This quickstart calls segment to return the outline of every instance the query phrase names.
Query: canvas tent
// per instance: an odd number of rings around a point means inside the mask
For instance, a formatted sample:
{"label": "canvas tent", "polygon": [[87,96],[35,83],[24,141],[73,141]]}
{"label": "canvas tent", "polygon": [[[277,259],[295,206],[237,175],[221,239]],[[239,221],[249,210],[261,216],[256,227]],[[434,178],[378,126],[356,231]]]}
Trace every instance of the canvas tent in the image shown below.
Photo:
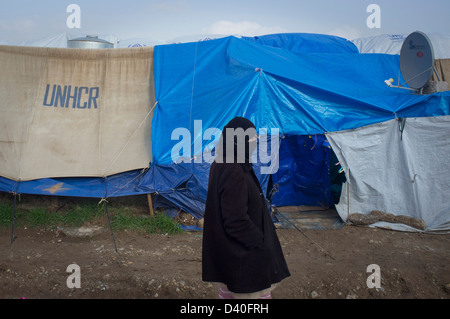
{"label": "canvas tent", "polygon": [[[36,72],[32,83],[24,83],[25,70],[0,75],[1,93],[15,103],[12,109],[2,102],[1,107],[4,132],[15,132],[14,139],[7,133],[0,142],[0,154],[5,160],[0,173],[0,189],[7,192],[99,197],[118,196],[157,192],[159,202],[168,202],[197,216],[202,217],[207,187],[209,163],[200,159],[214,151],[214,141],[205,134],[209,128],[221,128],[234,116],[244,116],[253,121],[258,129],[268,128],[268,140],[278,138],[280,151],[270,159],[280,164],[271,174],[258,174],[262,165],[255,168],[259,178],[273,205],[331,204],[329,172],[331,149],[335,152],[348,178],[337,210],[344,221],[353,212],[366,214],[374,209],[421,218],[427,222],[427,231],[449,229],[450,203],[444,199],[450,190],[448,166],[445,155],[449,151],[450,92],[414,96],[409,91],[386,87],[384,80],[397,76],[399,69],[399,55],[377,54],[360,54],[354,43],[338,37],[306,34],[284,34],[249,38],[228,37],[207,41],[157,46],[150,48],[115,49],[105,53],[101,50],[77,57],[68,49],[52,49],[33,52],[23,48],[0,47],[2,66],[7,67],[6,59],[17,58],[22,66],[38,53],[43,60],[31,64]],[[33,170],[34,151],[45,156],[54,143],[65,144],[49,124],[40,129],[34,129],[40,121],[51,121],[56,112],[74,111],[67,108],[41,105],[49,82],[58,84],[62,93],[71,74],[77,78],[77,68],[62,64],[64,72],[47,71],[62,59],[52,56],[70,56],[74,65],[96,61],[95,82],[79,83],[77,87],[104,87],[115,99],[103,95],[95,117],[86,117],[76,122],[79,129],[92,121],[96,123],[82,144],[90,152],[89,143],[96,142],[88,164],[97,164],[96,168],[77,164],[78,157],[62,159],[61,165],[67,169],[66,174],[50,174],[51,165],[44,165],[47,171]],[[173,151],[180,139],[172,134],[178,128],[184,128],[190,135],[189,143],[191,152],[187,160],[174,162]],[[28,145],[32,140],[50,133],[50,146]],[[21,103],[13,98],[25,89],[29,103]],[[401,133],[396,132],[399,123],[405,123]],[[271,135],[274,128],[279,128],[280,135]],[[102,119],[115,123],[110,128]],[[154,94],[150,86],[154,75]],[[29,161],[23,169],[19,163]],[[18,88],[9,93],[7,87]],[[270,192],[276,184],[278,192]],[[48,78],[55,76],[54,83]]]}
{"label": "canvas tent", "polygon": [[[31,40],[19,43],[15,43],[15,45],[22,46],[32,47],[36,47],[59,48],[68,48],[68,41],[76,39],[85,37],[86,35],[77,30],[73,30],[69,32],[64,32],[56,34],[50,35],[46,37],[31,41]],[[116,36],[111,34],[100,34],[95,36],[114,45],[112,47],[119,48],[120,39]]]}
{"label": "canvas tent", "polygon": [[[361,54],[370,53],[378,53],[395,55],[399,55],[402,45],[408,34],[383,34],[375,36],[364,37],[351,40],[356,46]],[[433,32],[431,33],[426,33],[432,43],[434,51],[435,59],[450,59],[450,34]]]}
{"label": "canvas tent", "polygon": [[[97,196],[99,191],[105,196],[105,185],[92,193],[92,188],[98,181],[102,186],[104,178],[146,167],[152,161],[150,134],[151,121],[155,104],[153,84],[153,47],[109,50],[90,50],[0,46],[0,66],[2,70],[0,77],[1,96],[0,113],[0,156],[2,160],[0,172],[8,191],[28,193],[82,196]],[[86,179],[86,183],[78,185],[72,178]],[[59,178],[54,184],[50,178]],[[60,178],[70,178],[67,182]]]}
{"label": "canvas tent", "polygon": [[[126,38],[122,39],[112,34],[98,34],[97,37],[112,44],[114,48],[146,47],[152,47],[159,45],[181,43],[202,41],[206,40],[226,37],[226,35],[210,34],[194,35],[179,37],[169,40],[162,40],[151,38]],[[32,41],[26,41],[19,43],[15,43],[15,45],[23,46],[57,48],[68,48],[68,41],[89,36],[77,30],[70,30],[72,31],[50,35],[46,37]],[[0,44],[9,44],[1,39],[0,39]],[[239,37],[241,36],[237,35],[235,36]]]}

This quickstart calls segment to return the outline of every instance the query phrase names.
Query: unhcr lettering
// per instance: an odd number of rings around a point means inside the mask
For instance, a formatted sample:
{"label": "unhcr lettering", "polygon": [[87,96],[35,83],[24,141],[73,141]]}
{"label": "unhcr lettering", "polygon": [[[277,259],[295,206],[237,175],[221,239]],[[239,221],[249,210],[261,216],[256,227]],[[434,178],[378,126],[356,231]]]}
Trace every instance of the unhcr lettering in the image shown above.
{"label": "unhcr lettering", "polygon": [[50,89],[51,85],[47,84],[44,96],[43,103],[44,106],[49,106],[69,108],[85,109],[98,108],[99,87],[79,87],[68,85],[63,86],[54,84],[52,88],[50,94]]}

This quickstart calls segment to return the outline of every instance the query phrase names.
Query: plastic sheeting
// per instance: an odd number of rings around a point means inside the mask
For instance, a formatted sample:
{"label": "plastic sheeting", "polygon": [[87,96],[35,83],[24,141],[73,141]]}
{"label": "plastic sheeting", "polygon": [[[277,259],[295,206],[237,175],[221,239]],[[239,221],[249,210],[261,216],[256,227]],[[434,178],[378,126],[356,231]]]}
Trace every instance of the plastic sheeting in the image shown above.
{"label": "plastic sheeting", "polygon": [[304,33],[288,33],[284,34],[275,34],[251,37],[241,37],[241,39],[267,46],[278,48],[300,54],[323,53],[359,53],[358,49],[354,43],[350,41],[340,37],[328,35]]}
{"label": "plastic sheeting", "polygon": [[[70,31],[51,35],[40,39],[27,41],[20,43],[14,43],[14,45],[26,46],[35,47],[63,48],[68,48],[68,41],[73,39],[85,37],[86,35],[81,32],[77,31]],[[114,47],[118,47],[119,42],[119,38],[111,34],[99,34],[98,37],[100,39],[106,40],[114,45]]]}
{"label": "plastic sheeting", "polygon": [[[332,38],[308,36],[308,41],[317,41],[315,45],[297,46],[305,35],[277,35],[247,39],[228,37],[215,40],[192,43],[156,46],[154,58],[155,94],[157,103],[151,127],[151,140],[142,141],[142,147],[147,147],[152,143],[153,160],[147,172],[135,171],[114,175],[105,179],[101,177],[43,179],[19,183],[0,177],[0,189],[12,192],[17,192],[75,196],[100,197],[153,192],[168,200],[175,206],[184,208],[196,216],[201,216],[206,193],[209,163],[192,163],[199,155],[211,148],[211,140],[204,136],[207,128],[221,128],[235,116],[244,116],[253,121],[258,129],[267,128],[278,128],[283,135],[290,137],[281,142],[279,170],[272,177],[281,190],[274,194],[274,201],[281,205],[301,204],[300,198],[322,202],[329,199],[325,178],[327,155],[324,143],[316,153],[302,152],[295,147],[306,141],[310,146],[309,134],[313,137],[328,132],[338,135],[340,131],[362,127],[391,120],[397,117],[421,117],[450,115],[450,92],[423,96],[413,95],[409,91],[387,87],[384,83],[386,79],[397,76],[399,72],[399,56],[383,54],[358,54],[343,38],[343,47],[331,48],[324,44]],[[187,128],[192,152],[188,163],[174,163],[170,153],[179,140],[171,138],[176,128]],[[302,163],[305,159],[318,160],[317,174],[304,175]],[[269,175],[261,173],[256,169],[258,177],[265,191],[269,186]],[[445,144],[437,144],[438,152],[449,152]],[[306,191],[314,185],[315,194],[300,191]],[[196,121],[201,121],[201,128],[196,127]],[[130,156],[136,156],[135,152],[128,152]],[[308,48],[314,48],[313,52],[308,52]],[[360,153],[366,154],[363,148]]]}
{"label": "plastic sheeting", "polygon": [[[286,134],[299,135],[320,134],[359,127],[399,117],[447,115],[449,111],[450,92],[427,95],[414,95],[406,90],[387,87],[384,81],[392,77],[396,78],[399,72],[399,57],[385,54],[325,53],[298,54],[287,50],[232,37],[194,43],[159,46],[155,46],[155,94],[158,102],[152,124],[152,137],[159,142],[153,144],[153,157],[156,164],[172,163],[171,150],[180,141],[171,139],[171,133],[177,128],[187,128],[191,133],[191,150],[199,150],[191,156],[199,154],[209,142],[203,139],[205,130],[209,128],[221,128],[236,115],[251,119],[257,128],[278,128]],[[202,121],[202,128],[195,131],[195,121]]]}
{"label": "plastic sheeting", "polygon": [[[345,222],[350,214],[356,213],[369,214],[373,209],[396,215],[403,215],[424,220],[426,224],[426,231],[436,231],[450,229],[450,162],[449,158],[450,144],[450,115],[440,117],[408,118],[403,124],[398,120],[392,120],[354,130],[328,133],[326,135],[345,171],[347,182],[343,187],[341,199],[337,207],[338,213]],[[391,229],[410,230],[408,226],[397,224],[387,224]],[[386,222],[378,225],[386,227]]]}
{"label": "plastic sheeting", "polygon": [[46,178],[28,181],[16,181],[2,177],[0,177],[0,191],[11,193],[59,196],[102,198],[126,196],[140,194],[136,189],[145,175],[145,171],[141,170],[132,170],[134,171],[125,172],[105,177],[79,177],[57,178]]}
{"label": "plastic sheeting", "polygon": [[[140,193],[154,193],[157,195],[155,204],[158,205],[158,202],[163,203],[162,206],[169,206],[183,209],[185,211],[190,213],[195,217],[200,219],[203,215],[207,194],[210,164],[209,162],[196,163],[193,161],[187,162],[164,164],[152,164],[149,169],[142,178],[136,187],[136,191]],[[265,164],[255,163],[254,166],[255,173],[259,181],[264,192],[267,194],[269,178],[270,175],[260,173]]]}
{"label": "plastic sheeting", "polygon": [[[195,160],[207,149],[211,148],[211,140],[204,137],[208,128],[221,128],[236,115],[251,119],[258,130],[276,128],[286,136],[294,136],[280,142],[279,169],[272,176],[272,184],[279,188],[272,198],[274,205],[289,205],[326,204],[331,202],[328,170],[325,151],[314,153],[302,152],[297,146],[302,143],[305,136],[319,136],[325,132],[346,130],[386,121],[399,117],[448,115],[450,111],[450,92],[431,95],[413,95],[409,91],[387,87],[383,81],[399,74],[399,56],[380,54],[365,55],[356,53],[314,53],[300,52],[280,35],[274,35],[263,39],[241,39],[230,37],[215,40],[155,47],[155,92],[158,103],[152,125],[153,146],[154,170],[173,168],[179,157],[172,158],[172,149],[181,141],[171,134],[180,127],[189,131],[188,141],[191,160]],[[163,196],[178,205],[189,203],[187,191],[193,194],[198,190],[192,187],[173,193],[167,191]],[[164,184],[172,186],[177,174],[164,180]],[[207,170],[196,170],[194,176],[207,176]],[[303,165],[316,156],[316,165]],[[325,39],[317,36],[318,43]],[[198,197],[203,202],[201,190]],[[192,203],[191,208],[201,205]],[[145,180],[140,187],[144,190]],[[301,35],[296,35],[299,42]]]}
{"label": "plastic sheeting", "polygon": [[303,205],[328,207],[333,205],[331,194],[329,167],[331,149],[324,135],[303,136],[293,135],[283,136],[281,140],[279,152],[279,169],[272,176],[272,182],[274,186],[272,204],[276,206],[298,206]]}
{"label": "plastic sheeting", "polygon": [[208,183],[209,169],[210,165],[207,163],[181,163],[179,164],[157,165],[152,165],[139,184],[138,189],[144,193],[156,193],[157,196],[155,205],[158,205],[158,196],[166,199],[164,206],[170,206],[180,208],[187,212],[191,213],[195,217],[200,219],[203,215]]}
{"label": "plastic sheeting", "polygon": [[[279,163],[272,168],[275,173],[271,175],[262,173],[262,168],[269,168],[271,163],[264,164],[256,161],[258,154],[254,153],[252,158],[254,162],[253,167],[264,192],[274,206],[303,205],[328,206],[332,205],[330,186],[330,179],[328,167],[331,149],[323,134],[313,136],[284,136],[279,139]],[[137,186],[138,191],[144,193],[157,193],[156,205],[159,197],[166,200],[159,199],[163,206],[171,206],[180,208],[192,214],[197,218],[202,218],[207,194],[210,164],[206,162],[197,163],[193,160],[187,163],[153,164]],[[273,185],[276,191],[271,194]],[[272,151],[269,147],[268,152]]]}

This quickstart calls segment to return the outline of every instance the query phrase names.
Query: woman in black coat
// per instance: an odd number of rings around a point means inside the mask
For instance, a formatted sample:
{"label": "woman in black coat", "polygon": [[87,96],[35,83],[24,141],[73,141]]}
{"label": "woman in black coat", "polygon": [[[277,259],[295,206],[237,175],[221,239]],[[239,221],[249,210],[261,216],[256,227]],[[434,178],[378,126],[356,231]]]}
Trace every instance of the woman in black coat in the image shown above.
{"label": "woman in black coat", "polygon": [[[223,129],[215,159],[210,169],[208,190],[204,218],[202,261],[202,281],[219,283],[219,298],[236,297],[252,298],[265,297],[271,297],[270,292],[274,285],[290,275],[275,229],[267,207],[264,195],[252,167],[251,160],[251,155],[256,146],[256,129],[252,122],[244,118],[239,117],[230,121]],[[241,128],[236,136],[229,136],[232,131]],[[245,152],[238,144],[243,143],[245,147]],[[250,134],[243,135],[243,131]]]}

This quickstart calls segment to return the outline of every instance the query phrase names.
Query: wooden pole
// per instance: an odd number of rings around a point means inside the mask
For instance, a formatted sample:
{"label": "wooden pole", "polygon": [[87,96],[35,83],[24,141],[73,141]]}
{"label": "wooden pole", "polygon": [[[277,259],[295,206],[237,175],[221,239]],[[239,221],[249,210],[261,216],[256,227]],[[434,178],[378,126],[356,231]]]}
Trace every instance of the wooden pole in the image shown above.
{"label": "wooden pole", "polygon": [[152,200],[152,194],[150,193],[148,193],[147,196],[149,208],[150,214],[152,216],[154,216],[154,212]]}

